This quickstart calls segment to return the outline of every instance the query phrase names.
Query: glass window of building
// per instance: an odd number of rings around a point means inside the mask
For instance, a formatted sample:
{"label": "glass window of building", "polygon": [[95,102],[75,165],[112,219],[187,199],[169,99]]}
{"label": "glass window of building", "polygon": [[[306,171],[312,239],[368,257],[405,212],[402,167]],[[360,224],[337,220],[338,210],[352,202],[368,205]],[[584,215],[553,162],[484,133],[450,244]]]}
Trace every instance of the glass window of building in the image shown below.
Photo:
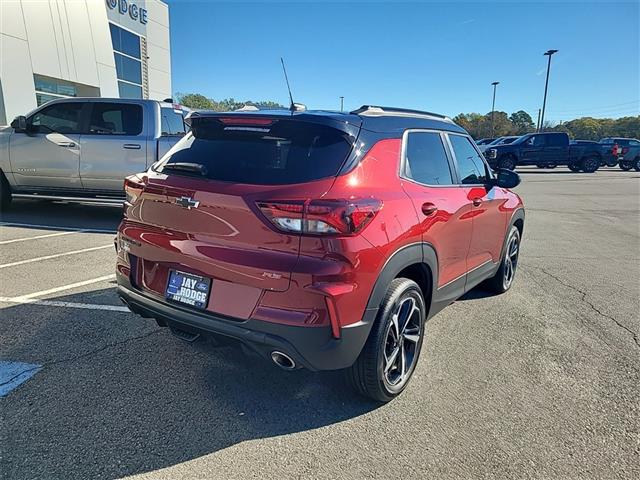
{"label": "glass window of building", "polygon": [[119,92],[120,98],[143,98],[142,80],[141,44],[139,36],[133,33],[123,29],[114,24],[110,24],[110,31],[114,52],[114,56],[118,81]]}

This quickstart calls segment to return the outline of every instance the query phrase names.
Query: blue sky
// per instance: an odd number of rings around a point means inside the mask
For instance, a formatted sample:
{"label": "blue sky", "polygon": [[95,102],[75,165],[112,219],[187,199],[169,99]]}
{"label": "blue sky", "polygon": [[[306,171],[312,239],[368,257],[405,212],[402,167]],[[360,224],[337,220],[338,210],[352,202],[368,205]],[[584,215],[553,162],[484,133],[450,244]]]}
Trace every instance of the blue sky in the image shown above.
{"label": "blue sky", "polygon": [[170,0],[173,83],[173,92],[197,92],[216,99],[231,97],[241,100],[271,100],[289,103],[279,60],[284,56],[295,100],[312,108],[339,109],[339,95],[345,96],[345,109],[352,109],[366,103],[423,109],[453,116],[461,112],[488,112],[491,108],[491,81],[499,81],[495,109],[510,112],[523,109],[535,117],[542,103],[546,66],[545,50],[553,48],[559,50],[552,60],[546,119],[558,122],[581,116],[612,117],[640,114],[640,2],[545,1],[531,2],[322,2],[300,1],[287,3],[266,1],[256,3]]}

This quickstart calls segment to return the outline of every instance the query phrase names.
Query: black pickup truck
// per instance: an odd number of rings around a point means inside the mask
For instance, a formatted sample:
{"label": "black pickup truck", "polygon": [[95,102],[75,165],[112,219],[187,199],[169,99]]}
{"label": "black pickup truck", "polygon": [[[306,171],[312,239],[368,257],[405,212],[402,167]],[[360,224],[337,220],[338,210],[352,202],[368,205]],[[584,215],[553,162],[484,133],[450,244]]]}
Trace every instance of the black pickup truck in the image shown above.
{"label": "black pickup truck", "polygon": [[574,172],[582,171],[592,173],[598,169],[601,163],[601,150],[598,145],[584,144],[570,144],[568,134],[560,132],[552,132],[548,133],[535,133],[524,135],[511,143],[488,148],[485,152],[485,156],[492,168],[504,168],[512,170],[521,165],[533,165],[552,168],[559,165],[565,165]]}

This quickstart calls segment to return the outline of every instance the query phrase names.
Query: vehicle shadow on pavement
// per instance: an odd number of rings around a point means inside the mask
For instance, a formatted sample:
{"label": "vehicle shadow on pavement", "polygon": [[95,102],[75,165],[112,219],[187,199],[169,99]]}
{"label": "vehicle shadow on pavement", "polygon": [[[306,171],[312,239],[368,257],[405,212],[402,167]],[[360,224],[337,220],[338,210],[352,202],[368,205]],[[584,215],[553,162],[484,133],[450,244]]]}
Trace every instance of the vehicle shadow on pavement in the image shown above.
{"label": "vehicle shadow on pavement", "polygon": [[0,215],[0,221],[24,225],[24,228],[50,227],[80,229],[94,229],[115,231],[122,217],[122,206],[73,203],[65,203],[37,200],[13,200],[10,209]]}
{"label": "vehicle shadow on pavement", "polygon": [[[204,343],[187,344],[154,323],[125,312],[50,307],[39,305],[16,305],[0,310],[0,341],[3,345],[0,359],[32,362],[44,366],[31,379],[0,400],[3,440],[1,469],[11,478],[113,479],[172,466],[248,441],[314,429],[346,420],[369,412],[380,405],[356,395],[344,385],[339,372],[315,373],[304,371],[285,372],[258,357],[245,355],[238,349],[228,347],[214,348]],[[114,305],[115,293],[110,289],[50,298],[55,301],[82,303],[91,300]]]}

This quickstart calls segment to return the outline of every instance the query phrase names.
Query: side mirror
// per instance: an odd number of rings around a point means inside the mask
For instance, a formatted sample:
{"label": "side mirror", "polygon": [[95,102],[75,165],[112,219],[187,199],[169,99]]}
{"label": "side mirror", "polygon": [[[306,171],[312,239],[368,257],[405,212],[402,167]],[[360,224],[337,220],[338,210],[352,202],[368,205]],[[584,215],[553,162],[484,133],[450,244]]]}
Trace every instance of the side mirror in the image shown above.
{"label": "side mirror", "polygon": [[497,158],[497,150],[493,148],[490,149],[489,149],[485,152],[486,154],[486,158],[489,160],[493,160]]}
{"label": "side mirror", "polygon": [[521,180],[519,175],[515,172],[511,170],[501,168],[497,170],[497,177],[495,181],[495,185],[502,188],[507,188],[509,189],[514,188],[519,185]]}
{"label": "side mirror", "polygon": [[17,132],[26,132],[27,128],[27,121],[25,116],[17,116],[11,123],[11,127]]}

